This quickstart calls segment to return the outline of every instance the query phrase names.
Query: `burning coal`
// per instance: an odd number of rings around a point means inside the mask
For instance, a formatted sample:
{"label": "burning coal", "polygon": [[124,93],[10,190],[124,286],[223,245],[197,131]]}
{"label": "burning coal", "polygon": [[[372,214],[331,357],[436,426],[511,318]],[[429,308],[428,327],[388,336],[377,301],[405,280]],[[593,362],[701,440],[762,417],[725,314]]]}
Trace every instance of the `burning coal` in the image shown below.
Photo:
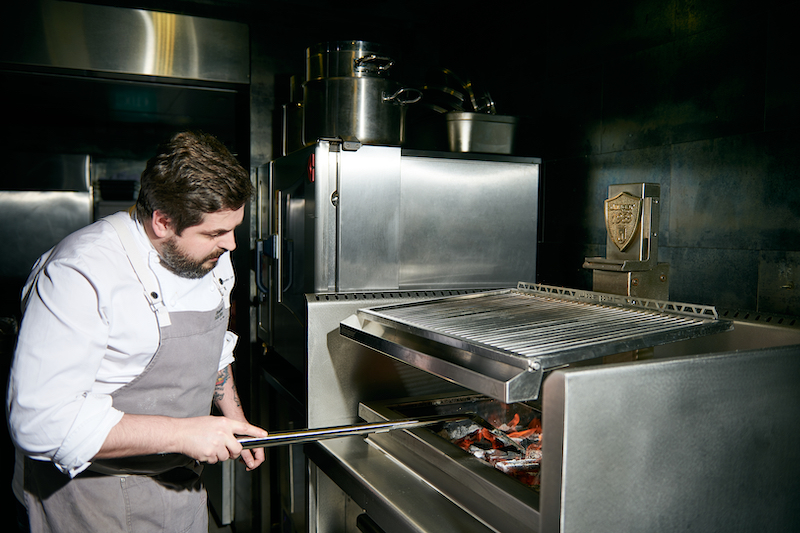
{"label": "burning coal", "polygon": [[486,427],[470,420],[459,421],[446,424],[440,434],[474,456],[487,462],[503,472],[538,490],[540,481],[541,441],[541,418],[535,417],[525,424],[521,424],[519,415],[515,414],[510,421],[498,424],[490,419],[493,428]]}

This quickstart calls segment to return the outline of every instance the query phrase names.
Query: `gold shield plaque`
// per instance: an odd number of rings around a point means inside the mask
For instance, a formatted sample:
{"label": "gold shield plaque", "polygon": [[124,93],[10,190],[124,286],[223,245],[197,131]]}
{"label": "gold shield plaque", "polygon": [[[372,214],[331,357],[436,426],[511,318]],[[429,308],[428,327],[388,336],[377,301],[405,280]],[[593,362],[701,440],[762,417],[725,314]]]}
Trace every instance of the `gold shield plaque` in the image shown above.
{"label": "gold shield plaque", "polygon": [[636,229],[639,223],[642,200],[638,197],[632,195],[626,192],[622,192],[611,198],[605,200],[605,219],[608,235],[620,251],[624,251],[630,244],[636,233]]}

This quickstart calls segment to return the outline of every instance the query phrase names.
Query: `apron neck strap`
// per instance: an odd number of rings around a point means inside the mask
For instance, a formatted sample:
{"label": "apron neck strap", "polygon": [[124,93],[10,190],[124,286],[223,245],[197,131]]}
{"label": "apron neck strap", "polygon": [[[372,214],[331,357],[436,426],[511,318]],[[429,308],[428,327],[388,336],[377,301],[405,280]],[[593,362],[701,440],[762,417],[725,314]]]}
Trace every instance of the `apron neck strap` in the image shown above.
{"label": "apron neck strap", "polygon": [[111,224],[117,233],[132,267],[144,289],[144,294],[157,318],[160,328],[172,324],[161,293],[160,286],[154,274],[147,264],[137,247],[133,236],[125,220],[131,216],[126,212],[120,212],[108,216],[103,219]]}

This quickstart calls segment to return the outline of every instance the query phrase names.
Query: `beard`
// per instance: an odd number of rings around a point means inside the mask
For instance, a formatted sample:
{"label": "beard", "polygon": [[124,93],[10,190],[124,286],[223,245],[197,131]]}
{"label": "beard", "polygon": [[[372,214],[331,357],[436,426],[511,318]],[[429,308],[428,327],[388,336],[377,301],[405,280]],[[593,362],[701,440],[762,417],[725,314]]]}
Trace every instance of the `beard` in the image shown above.
{"label": "beard", "polygon": [[200,260],[196,260],[190,257],[179,248],[174,237],[172,237],[163,244],[160,256],[165,267],[178,276],[189,279],[198,279],[203,277],[214,268],[215,264],[208,261],[219,258],[225,251],[217,251]]}

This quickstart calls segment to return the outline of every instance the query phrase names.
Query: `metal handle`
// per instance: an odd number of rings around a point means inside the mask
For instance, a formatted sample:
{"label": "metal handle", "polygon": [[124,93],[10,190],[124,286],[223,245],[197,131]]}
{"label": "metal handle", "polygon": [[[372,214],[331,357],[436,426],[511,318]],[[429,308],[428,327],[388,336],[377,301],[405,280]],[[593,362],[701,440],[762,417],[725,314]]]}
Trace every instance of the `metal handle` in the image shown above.
{"label": "metal handle", "polygon": [[277,303],[283,303],[283,256],[283,194],[281,190],[276,191],[275,226],[276,232],[273,236],[274,239],[273,254],[276,275],[275,298]]}
{"label": "metal handle", "polygon": [[400,419],[385,422],[360,424],[354,425],[280,432],[275,432],[264,438],[243,438],[238,440],[244,449],[263,448],[284,445],[304,443],[348,436],[386,432],[398,429],[411,429],[423,427],[439,423],[474,418],[474,413],[456,415],[436,415],[416,418]]}
{"label": "metal handle", "polygon": [[[406,105],[415,103],[422,99],[423,93],[417,89],[407,88],[402,88],[391,95],[387,95],[387,93],[382,93],[382,101],[402,105]],[[402,98],[400,97],[407,93],[411,96],[407,98]]]}
{"label": "metal handle", "polygon": [[256,241],[255,274],[255,283],[258,290],[264,294],[269,294],[269,289],[263,278],[263,259],[266,257],[274,257],[276,245],[276,235],[271,235],[268,239],[264,240],[260,239]]}
{"label": "metal handle", "polygon": [[394,65],[394,60],[388,57],[379,56],[373,54],[366,56],[354,59],[354,71],[359,72],[373,70],[377,71],[377,73],[381,74],[389,70]]}

